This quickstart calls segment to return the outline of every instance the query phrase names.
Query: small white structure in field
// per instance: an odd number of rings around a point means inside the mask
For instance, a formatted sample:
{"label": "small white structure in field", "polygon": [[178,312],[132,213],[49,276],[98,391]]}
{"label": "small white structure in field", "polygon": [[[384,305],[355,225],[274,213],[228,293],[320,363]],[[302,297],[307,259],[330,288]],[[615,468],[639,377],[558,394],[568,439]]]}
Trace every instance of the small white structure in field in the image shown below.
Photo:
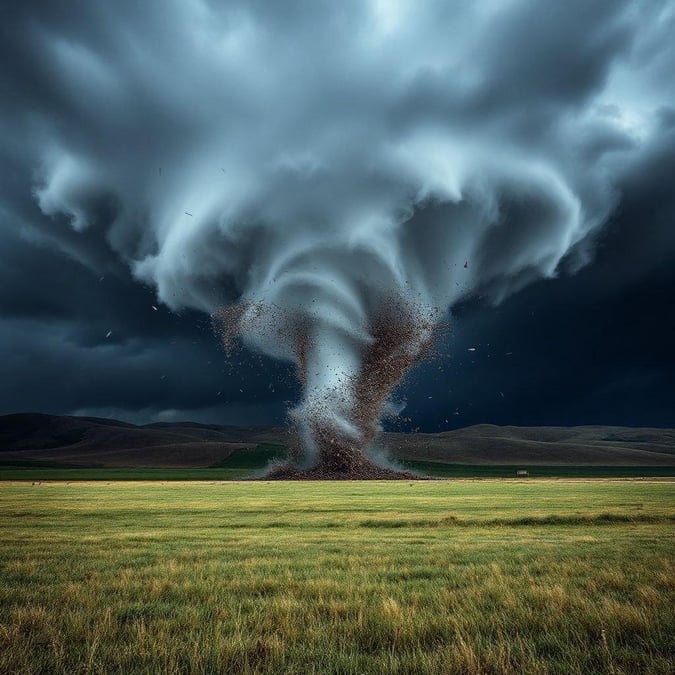
{"label": "small white structure in field", "polygon": [[519,477],[527,477],[529,476],[529,472],[526,470],[517,470],[516,474],[518,478]]}

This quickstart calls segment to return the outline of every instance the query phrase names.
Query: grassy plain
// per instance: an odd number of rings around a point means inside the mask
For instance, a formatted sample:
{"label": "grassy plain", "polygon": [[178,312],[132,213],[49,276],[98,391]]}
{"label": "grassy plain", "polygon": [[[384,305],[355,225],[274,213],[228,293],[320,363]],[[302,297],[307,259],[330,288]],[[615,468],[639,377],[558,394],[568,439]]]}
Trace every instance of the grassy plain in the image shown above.
{"label": "grassy plain", "polygon": [[[119,467],[69,467],[43,462],[0,462],[0,481],[193,481],[205,481],[238,480],[261,474],[265,471],[268,461],[259,457],[239,459],[236,455],[212,467],[168,468],[151,467],[145,468]],[[641,478],[666,477],[675,478],[675,466],[547,466],[526,466],[531,478]],[[424,461],[407,461],[400,463],[401,468],[411,470],[419,474],[442,478],[515,478],[518,465],[471,465]]]}
{"label": "grassy plain", "polygon": [[570,480],[295,483],[182,482],[158,483],[0,483],[0,673],[537,673],[673,673],[675,667],[675,482],[666,480]]}

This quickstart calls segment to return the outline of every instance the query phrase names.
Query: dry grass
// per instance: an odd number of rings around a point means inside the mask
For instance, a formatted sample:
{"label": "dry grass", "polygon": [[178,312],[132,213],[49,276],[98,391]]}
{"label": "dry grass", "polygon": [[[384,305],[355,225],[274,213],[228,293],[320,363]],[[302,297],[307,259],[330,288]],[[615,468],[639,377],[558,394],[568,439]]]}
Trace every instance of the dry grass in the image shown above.
{"label": "dry grass", "polygon": [[0,485],[0,672],[7,673],[538,673],[672,673],[675,669],[675,582],[673,532],[675,513],[675,483],[616,481],[455,481],[400,483],[229,483]]}

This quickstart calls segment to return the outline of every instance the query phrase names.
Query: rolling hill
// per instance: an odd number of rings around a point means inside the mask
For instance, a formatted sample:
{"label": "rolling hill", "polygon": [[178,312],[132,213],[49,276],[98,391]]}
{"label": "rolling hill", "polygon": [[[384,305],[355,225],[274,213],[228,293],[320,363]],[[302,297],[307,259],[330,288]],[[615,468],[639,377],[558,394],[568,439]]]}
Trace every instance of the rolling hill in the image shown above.
{"label": "rolling hill", "polygon": [[[290,431],[280,427],[257,427],[204,425],[192,423],[158,423],[140,426],[109,419],[31,414],[0,415],[0,463],[42,462],[52,464],[95,467],[207,467],[219,465],[235,451],[252,450],[263,444],[287,445],[292,442]],[[478,425],[441,433],[383,433],[377,444],[393,459],[467,465],[626,466],[675,466],[675,429],[635,428],[600,426],[563,427],[524,427]]]}
{"label": "rolling hill", "polygon": [[0,415],[0,461],[36,461],[81,466],[122,467],[208,467],[223,461],[236,450],[253,449],[262,443],[286,444],[288,434],[284,429],[272,427],[248,427],[205,425],[190,423],[158,423],[140,426],[109,419],[31,414]]}
{"label": "rolling hill", "polygon": [[500,465],[526,464],[530,465],[675,466],[675,429],[636,428],[603,426],[555,427],[524,427],[485,425],[476,425],[467,428],[435,434],[383,434],[382,443],[392,457],[459,464]]}

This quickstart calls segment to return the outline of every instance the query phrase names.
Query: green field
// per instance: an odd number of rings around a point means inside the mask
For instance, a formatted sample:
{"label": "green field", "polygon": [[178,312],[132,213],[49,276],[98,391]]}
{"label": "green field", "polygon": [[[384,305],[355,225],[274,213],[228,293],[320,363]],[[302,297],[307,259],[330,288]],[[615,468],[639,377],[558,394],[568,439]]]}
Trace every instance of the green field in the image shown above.
{"label": "green field", "polygon": [[7,673],[551,673],[674,673],[675,665],[675,481],[663,480],[485,480],[471,481],[299,483],[236,482],[104,483],[0,483],[0,673]]}
{"label": "green field", "polygon": [[[55,463],[27,461],[0,462],[0,481],[208,481],[237,480],[262,475],[270,461],[285,456],[273,447],[259,447],[253,450],[237,451],[215,466],[186,468],[157,468],[70,467]],[[516,478],[516,469],[525,468],[532,478],[631,478],[675,477],[675,466],[555,466],[535,465],[531,466],[454,464],[439,462],[410,460],[401,462],[399,466],[423,476],[438,478]]]}
{"label": "green field", "polygon": [[60,481],[114,481],[125,480],[139,481],[234,480],[257,475],[263,472],[272,460],[286,459],[288,450],[284,445],[264,443],[252,449],[236,450],[224,460],[213,466],[207,467],[175,468],[149,468],[127,467],[118,468],[82,466],[67,466],[60,463],[28,460],[20,461],[0,461],[0,481],[14,480],[37,481],[55,480]]}

